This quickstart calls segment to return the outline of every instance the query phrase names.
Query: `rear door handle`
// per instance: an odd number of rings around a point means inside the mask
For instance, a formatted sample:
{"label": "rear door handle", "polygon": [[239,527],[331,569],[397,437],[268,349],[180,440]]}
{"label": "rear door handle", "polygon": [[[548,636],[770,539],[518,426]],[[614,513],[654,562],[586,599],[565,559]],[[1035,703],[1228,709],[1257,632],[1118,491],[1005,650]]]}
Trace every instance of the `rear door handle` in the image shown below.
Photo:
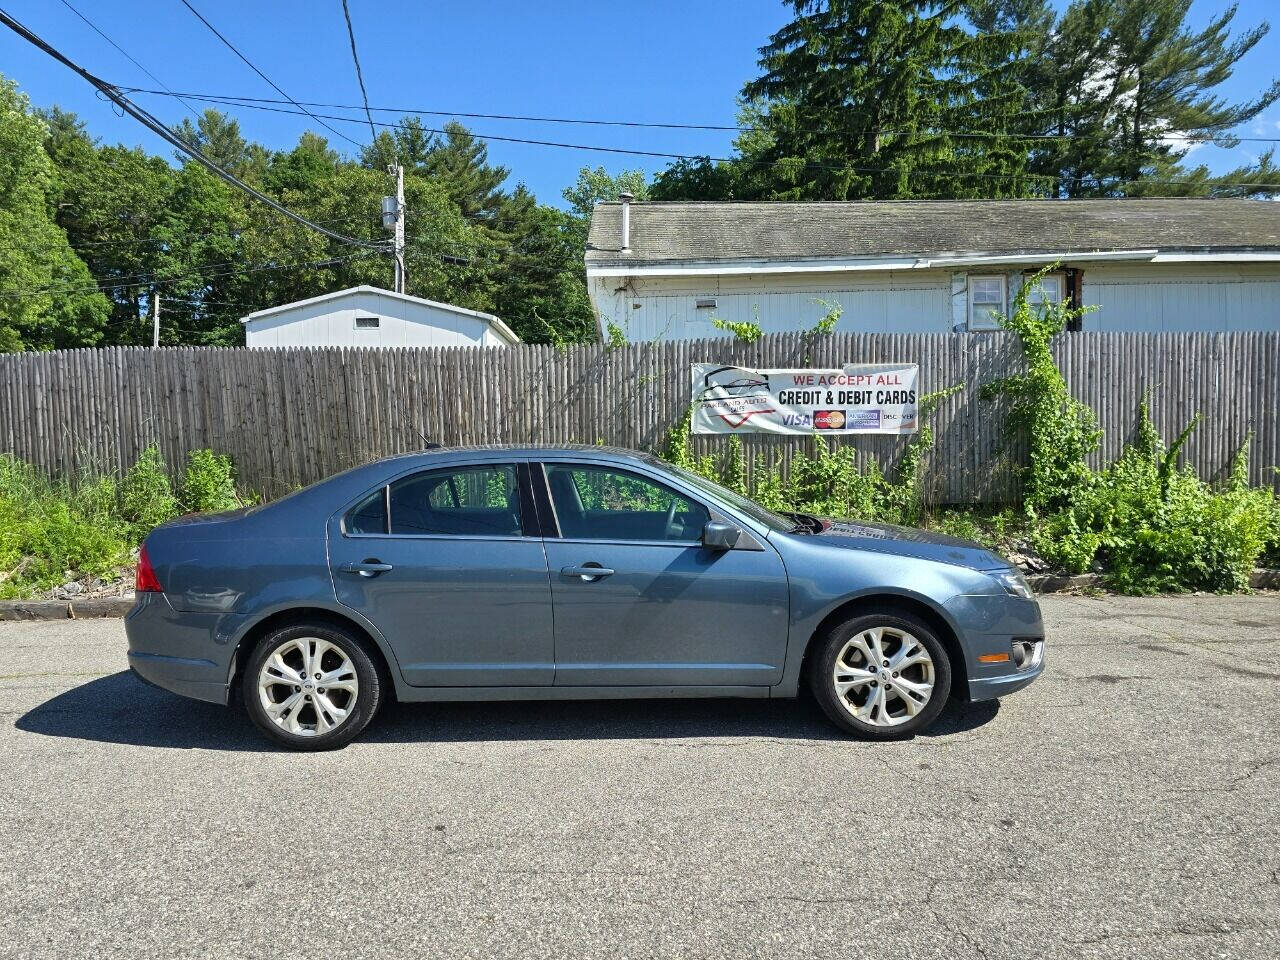
{"label": "rear door handle", "polygon": [[373,577],[394,569],[392,564],[380,562],[372,559],[357,563],[352,562],[341,565],[340,570],[347,573],[356,573],[365,577]]}
{"label": "rear door handle", "polygon": [[615,574],[614,570],[592,562],[583,564],[566,566],[562,568],[561,575],[568,577],[579,577],[585,582],[593,582]]}

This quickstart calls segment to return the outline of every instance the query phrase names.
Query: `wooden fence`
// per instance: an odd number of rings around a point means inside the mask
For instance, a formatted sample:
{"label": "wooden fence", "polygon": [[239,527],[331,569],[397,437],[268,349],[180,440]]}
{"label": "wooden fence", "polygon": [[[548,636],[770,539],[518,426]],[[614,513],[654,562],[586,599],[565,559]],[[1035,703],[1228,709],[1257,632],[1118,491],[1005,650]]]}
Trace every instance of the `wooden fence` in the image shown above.
{"label": "wooden fence", "polygon": [[[846,362],[917,362],[924,392],[960,383],[964,389],[944,402],[933,419],[936,436],[928,471],[931,500],[950,502],[1001,501],[1017,496],[1011,463],[1019,450],[1000,451],[1001,405],[978,399],[979,385],[1022,368],[1017,342],[1008,334],[780,334],[750,344],[721,340],[573,347],[354,349],[120,348],[0,355],[0,452],[10,452],[56,475],[74,476],[83,469],[122,470],[150,443],[156,443],[170,465],[181,465],[188,451],[206,446],[234,457],[241,484],[271,495],[379,456],[420,448],[428,440],[448,445],[486,443],[604,443],[656,450],[689,408],[691,363],[704,361],[762,367],[837,367]],[[1058,338],[1054,353],[1076,396],[1096,412],[1105,435],[1099,461],[1114,459],[1133,430],[1138,401],[1149,390],[1155,425],[1169,438],[1199,412],[1203,418],[1184,455],[1206,479],[1223,476],[1233,453],[1249,433],[1253,481],[1275,483],[1280,452],[1280,333],[1196,334],[1073,333]],[[842,441],[891,469],[904,445],[897,437],[854,437]],[[793,451],[812,440],[747,436],[747,454],[788,461]],[[724,450],[724,437],[696,439],[700,452]]]}

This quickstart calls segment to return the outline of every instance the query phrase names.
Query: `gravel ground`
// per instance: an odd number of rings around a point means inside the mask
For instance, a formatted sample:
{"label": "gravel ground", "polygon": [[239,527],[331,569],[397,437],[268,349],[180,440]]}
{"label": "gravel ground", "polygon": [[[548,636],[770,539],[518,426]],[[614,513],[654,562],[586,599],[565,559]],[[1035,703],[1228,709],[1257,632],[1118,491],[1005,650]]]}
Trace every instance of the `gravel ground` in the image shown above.
{"label": "gravel ground", "polygon": [[0,623],[0,758],[0,957],[218,957],[775,956],[994,958],[1278,957],[1280,949],[1280,596],[1165,599],[1046,597],[1050,665],[1041,681],[1001,703],[953,709],[931,736],[878,746],[838,738],[810,702],[708,701],[416,705],[391,708],[359,742],[336,754],[292,755],[269,748],[240,714],[166,695],[125,674],[120,621]]}

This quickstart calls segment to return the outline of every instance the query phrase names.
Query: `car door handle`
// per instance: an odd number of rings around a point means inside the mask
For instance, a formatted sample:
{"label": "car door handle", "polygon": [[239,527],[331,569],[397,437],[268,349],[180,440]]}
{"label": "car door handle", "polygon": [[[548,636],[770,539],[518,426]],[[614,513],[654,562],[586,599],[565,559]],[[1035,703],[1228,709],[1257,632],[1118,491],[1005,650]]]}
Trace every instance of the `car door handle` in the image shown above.
{"label": "car door handle", "polygon": [[585,582],[594,582],[614,574],[615,570],[592,563],[585,563],[587,564],[564,566],[561,571],[562,576],[571,577],[578,576]]}
{"label": "car door handle", "polygon": [[365,577],[373,577],[394,569],[393,564],[385,563],[374,560],[367,560],[359,563],[345,563],[339,568],[342,572],[358,574]]}

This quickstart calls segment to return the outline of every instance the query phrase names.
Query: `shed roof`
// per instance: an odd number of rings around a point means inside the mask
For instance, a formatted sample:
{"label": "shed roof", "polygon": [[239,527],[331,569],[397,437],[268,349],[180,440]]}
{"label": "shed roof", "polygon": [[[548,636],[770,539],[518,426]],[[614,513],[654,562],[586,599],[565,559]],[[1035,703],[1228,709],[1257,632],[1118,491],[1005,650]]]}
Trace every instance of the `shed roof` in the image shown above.
{"label": "shed roof", "polygon": [[444,310],[483,321],[490,325],[500,337],[512,344],[520,342],[520,338],[497,316],[451,304],[429,300],[368,285],[362,285],[260,310],[241,318],[240,322],[244,324],[297,309],[340,299],[357,294],[371,294],[397,301]]}
{"label": "shed roof", "polygon": [[1007,257],[1024,254],[1099,253],[1114,251],[1217,253],[1280,252],[1280,203],[1259,200],[1179,198],[1149,199],[832,202],[633,202],[630,209],[630,250],[621,251],[621,203],[599,203],[593,211],[586,253],[587,268],[737,261],[833,260],[884,257]]}

